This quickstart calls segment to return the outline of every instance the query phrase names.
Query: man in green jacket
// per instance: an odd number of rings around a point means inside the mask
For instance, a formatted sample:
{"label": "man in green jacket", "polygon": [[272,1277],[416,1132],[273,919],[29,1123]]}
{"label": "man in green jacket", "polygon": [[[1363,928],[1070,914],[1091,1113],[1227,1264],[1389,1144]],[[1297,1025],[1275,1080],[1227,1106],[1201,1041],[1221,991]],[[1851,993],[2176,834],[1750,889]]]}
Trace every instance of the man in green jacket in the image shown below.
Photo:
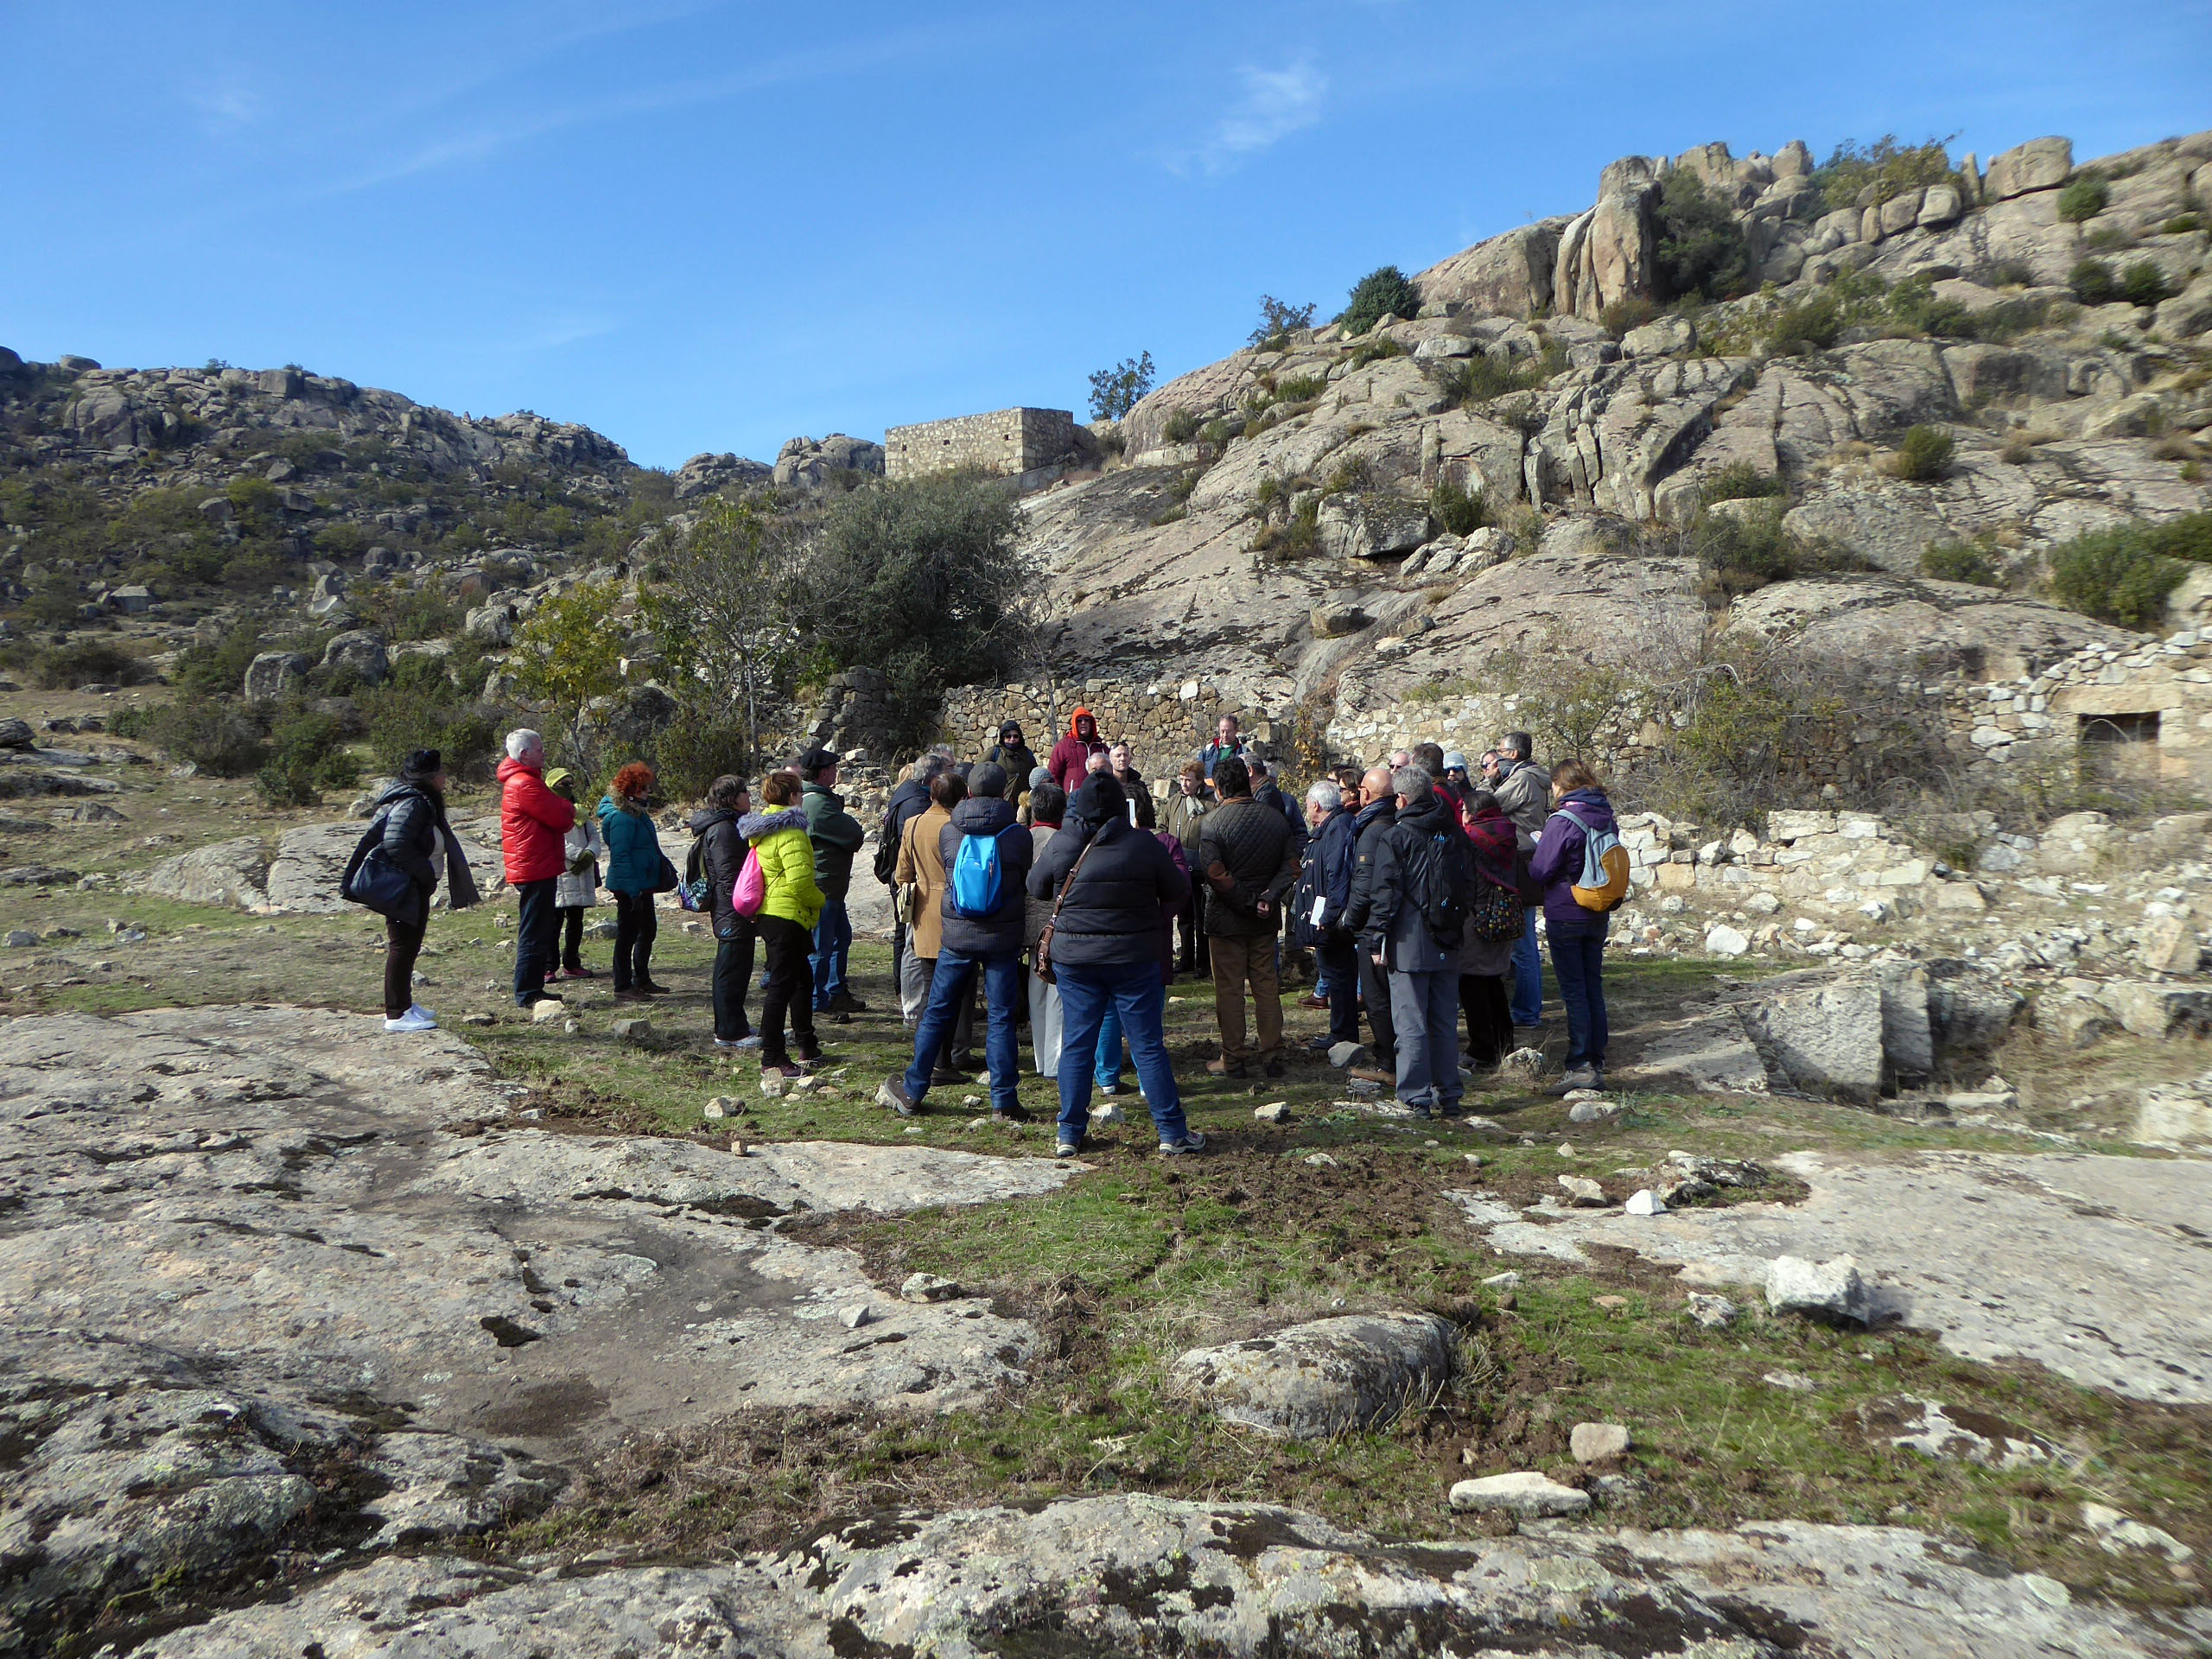
{"label": "man in green jacket", "polygon": [[835,792],[841,756],[817,746],[800,756],[795,766],[804,783],[802,804],[813,850],[816,883],[824,898],[823,906],[813,934],[812,969],[815,1010],[836,1024],[849,1023],[851,1014],[867,1009],[850,992],[847,981],[852,932],[847,904],[853,859],[865,840],[865,830],[857,819],[845,810],[843,799]]}

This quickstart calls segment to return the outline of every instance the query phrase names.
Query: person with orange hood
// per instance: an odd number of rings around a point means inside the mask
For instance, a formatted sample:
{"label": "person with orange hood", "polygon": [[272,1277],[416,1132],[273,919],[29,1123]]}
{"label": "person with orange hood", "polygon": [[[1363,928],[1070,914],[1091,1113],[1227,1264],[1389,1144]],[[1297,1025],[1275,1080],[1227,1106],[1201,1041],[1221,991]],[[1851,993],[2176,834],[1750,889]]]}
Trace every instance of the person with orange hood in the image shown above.
{"label": "person with orange hood", "polygon": [[1101,739],[1093,713],[1086,706],[1077,706],[1072,712],[1070,732],[1056,744],[1046,763],[1055,782],[1071,797],[1080,788],[1089,773],[1092,756],[1106,756],[1109,746]]}

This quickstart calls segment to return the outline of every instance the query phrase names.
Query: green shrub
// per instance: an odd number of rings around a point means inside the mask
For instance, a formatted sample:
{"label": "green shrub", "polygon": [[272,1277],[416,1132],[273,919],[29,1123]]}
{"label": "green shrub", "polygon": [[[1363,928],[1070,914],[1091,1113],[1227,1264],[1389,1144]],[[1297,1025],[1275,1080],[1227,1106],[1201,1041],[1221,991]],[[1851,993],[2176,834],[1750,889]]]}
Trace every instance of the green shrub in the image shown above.
{"label": "green shrub", "polygon": [[1770,511],[1723,514],[1700,511],[1693,524],[1688,540],[1707,573],[1723,594],[1732,597],[1798,574],[1797,544],[1782,529],[1782,512]]}
{"label": "green shrub", "polygon": [[245,676],[260,648],[260,637],[254,626],[245,626],[230,628],[216,645],[196,644],[186,648],[176,659],[171,674],[181,697],[201,698],[238,695],[243,686]]}
{"label": "green shrub", "polygon": [[1338,319],[1347,337],[1366,334],[1384,315],[1408,320],[1418,314],[1422,302],[1417,287],[1394,264],[1380,267],[1363,277],[1351,291],[1348,305]]}
{"label": "green shrub", "polygon": [[1916,333],[1937,336],[1971,337],[1977,332],[1974,316],[1961,301],[1937,298],[1933,292],[1933,279],[1921,274],[1901,282],[1888,295],[1888,308],[1895,321]]}
{"label": "green shrub", "polygon": [[1355,370],[1377,360],[1408,355],[1406,347],[1395,340],[1388,337],[1377,336],[1364,342],[1354,350],[1350,358],[1350,366]]}
{"label": "green shrub", "polygon": [[1287,336],[1293,331],[1311,328],[1316,307],[1312,302],[1297,307],[1263,294],[1261,300],[1262,320],[1248,337],[1249,345],[1280,350],[1288,344]]}
{"label": "green shrub", "polygon": [[1093,419],[1117,420],[1124,416],[1153,387],[1155,370],[1147,349],[1139,358],[1125,359],[1113,367],[1095,372],[1089,377],[1090,409]]}
{"label": "green shrub", "polygon": [[1198,435],[1199,442],[1218,449],[1226,445],[1231,439],[1231,431],[1228,422],[1224,419],[1217,417],[1202,426]]}
{"label": "green shrub", "polygon": [[1909,429],[1897,451],[1891,466],[1893,475],[1903,480],[1926,482],[1942,479],[1948,470],[1955,449],[1955,440],[1949,432],[1937,426],[1921,424]]}
{"label": "green shrub", "polygon": [[2169,219],[2161,228],[2161,233],[2171,235],[2196,233],[2203,229],[2203,219],[2202,215],[2195,212],[2186,212]]}
{"label": "green shrub", "polygon": [[1600,325],[1617,338],[1656,319],[1660,314],[1660,308],[1649,298],[1641,296],[1628,296],[1608,304],[1601,309],[1599,319]]}
{"label": "green shrub", "polygon": [[2198,512],[2164,524],[2143,526],[2142,533],[2152,550],[2163,557],[2202,563],[2212,563],[2212,512]]}
{"label": "green shrub", "polygon": [[111,642],[83,639],[42,652],[33,663],[30,671],[41,687],[67,690],[89,683],[138,684],[157,677],[145,663]]}
{"label": "green shrub", "polygon": [[2069,286],[2076,301],[2086,306],[2100,306],[2112,302],[2119,296],[2119,287],[2110,266],[2101,260],[2083,259],[2074,267],[2069,277]]}
{"label": "green shrub", "polygon": [[1198,435],[1201,423],[1197,414],[1188,409],[1178,408],[1170,411],[1162,427],[1162,436],[1168,443],[1179,444],[1191,442]]}
{"label": "green shrub", "polygon": [[1823,210],[1831,212],[1857,206],[1861,194],[1873,186],[1875,201],[1884,201],[1909,189],[1950,181],[1953,175],[1947,152],[1948,139],[1930,138],[1916,145],[1903,144],[1894,134],[1885,134],[1866,144],[1847,140],[1835,146],[1827,161],[1814,170],[1812,181],[1821,190]]}
{"label": "green shrub", "polygon": [[1714,302],[1739,296],[1750,289],[1749,252],[1745,237],[1726,204],[1707,193],[1695,174],[1677,168],[1662,181],[1656,217],[1658,232],[1653,263],[1654,283],[1662,300],[1673,301],[1694,296]]}
{"label": "green shrub", "polygon": [[2154,262],[2145,260],[2129,265],[2120,277],[2121,296],[2130,302],[2141,307],[2154,306],[2171,296],[2164,274]]}
{"label": "green shrub", "polygon": [[359,766],[345,747],[345,728],[335,716],[304,709],[279,719],[272,731],[269,758],[255,773],[256,790],[273,806],[306,806],[320,804],[322,791],[350,788],[359,780]]}
{"label": "green shrub", "polygon": [[713,779],[725,774],[747,775],[757,759],[747,748],[744,724],[736,714],[704,700],[689,700],[680,706],[675,717],[653,740],[652,759],[664,797],[671,801],[702,799]]}
{"label": "green shrub", "polygon": [[1767,336],[1770,349],[1777,355],[1796,355],[1834,346],[1845,327],[1844,306],[1834,295],[1824,293],[1783,308],[1776,317]]}
{"label": "green shrub", "polygon": [[1450,361],[1436,372],[1436,384],[1455,404],[1464,406],[1484,404],[1505,394],[1541,385],[1548,376],[1540,362],[1519,368],[1511,359],[1483,355]]}
{"label": "green shrub", "polygon": [[256,715],[233,698],[185,695],[147,712],[142,735],[173,760],[192,763],[213,775],[233,778],[251,774],[265,762],[269,753],[264,728]]}
{"label": "green shrub", "polygon": [[1700,499],[1703,504],[1732,499],[1782,497],[1788,494],[1787,484],[1777,474],[1762,473],[1749,461],[1734,461],[1708,473],[1700,489]]}
{"label": "green shrub", "polygon": [[1317,372],[1286,377],[1278,382],[1274,391],[1274,401],[1277,404],[1292,404],[1309,401],[1319,397],[1326,389],[1327,382],[1325,375]]}
{"label": "green shrub", "polygon": [[2075,177],[2060,192],[2056,209],[2061,219],[2075,223],[2085,222],[2103,212],[2108,201],[2109,190],[2102,178],[2093,173],[2083,173]]}
{"label": "green shrub", "polygon": [[1922,560],[1923,570],[1930,579],[1990,587],[2002,586],[2003,579],[1986,549],[1972,543],[1934,543],[1925,549]]}
{"label": "green shrub", "polygon": [[2123,626],[2143,628],[2155,626],[2163,616],[2166,598],[2187,575],[2184,564],[2158,553],[2143,527],[2132,525],[2081,536],[2052,550],[2050,559],[2051,588],[2060,603],[2087,615]]}
{"label": "green shrub", "polygon": [[1457,480],[1447,477],[1438,481],[1428,498],[1432,515],[1447,533],[1463,537],[1487,523],[1487,509],[1481,492],[1471,493]]}

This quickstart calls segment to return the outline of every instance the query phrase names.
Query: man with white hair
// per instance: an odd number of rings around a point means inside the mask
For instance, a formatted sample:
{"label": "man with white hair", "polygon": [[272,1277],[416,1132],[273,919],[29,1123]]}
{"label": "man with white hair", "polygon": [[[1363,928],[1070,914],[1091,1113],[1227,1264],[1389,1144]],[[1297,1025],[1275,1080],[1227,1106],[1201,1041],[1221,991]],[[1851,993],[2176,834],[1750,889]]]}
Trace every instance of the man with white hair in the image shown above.
{"label": "man with white hair", "polygon": [[1326,779],[1313,784],[1306,794],[1306,819],[1312,835],[1304,853],[1292,921],[1298,938],[1315,950],[1320,965],[1313,995],[1302,1001],[1301,1006],[1326,1009],[1331,1016],[1328,1033],[1312,1039],[1308,1046],[1319,1052],[1341,1042],[1357,1043],[1359,980],[1354,939],[1343,925],[1353,874],[1355,814],[1348,809],[1338,784]]}
{"label": "man with white hair", "polygon": [[567,867],[565,836],[575,823],[575,808],[545,785],[543,741],[538,732],[524,728],[510,732],[505,740],[506,758],[500,764],[502,847],[506,882],[516,890],[519,902],[513,988],[516,1005],[525,1007],[557,996],[545,989],[545,980],[556,965],[558,913],[555,906],[556,886]]}

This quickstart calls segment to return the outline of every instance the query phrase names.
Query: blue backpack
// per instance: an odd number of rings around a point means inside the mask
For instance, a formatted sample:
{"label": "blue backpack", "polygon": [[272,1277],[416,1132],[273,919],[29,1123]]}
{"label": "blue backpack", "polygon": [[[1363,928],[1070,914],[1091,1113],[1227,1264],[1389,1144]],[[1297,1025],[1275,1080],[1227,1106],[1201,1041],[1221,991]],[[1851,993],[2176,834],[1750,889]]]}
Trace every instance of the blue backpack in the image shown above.
{"label": "blue backpack", "polygon": [[983,920],[993,918],[999,907],[1003,887],[998,835],[963,835],[952,871],[948,892],[952,913],[965,919]]}

